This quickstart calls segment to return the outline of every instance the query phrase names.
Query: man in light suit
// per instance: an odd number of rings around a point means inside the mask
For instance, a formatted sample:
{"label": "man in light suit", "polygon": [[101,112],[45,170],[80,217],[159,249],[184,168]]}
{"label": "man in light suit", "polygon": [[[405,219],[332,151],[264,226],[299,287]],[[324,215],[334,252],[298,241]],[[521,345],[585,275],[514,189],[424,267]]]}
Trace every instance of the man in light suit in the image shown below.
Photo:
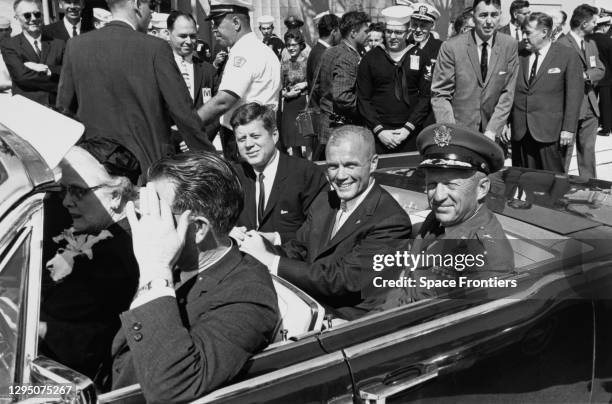
{"label": "man in light suit", "polygon": [[456,123],[485,134],[489,139],[501,138],[505,141],[509,140],[502,132],[511,111],[519,66],[516,41],[506,35],[495,35],[501,14],[501,5],[499,0],[476,0],[474,6],[475,27],[473,31],[455,37],[442,44],[434,71],[431,90],[432,96],[431,101],[437,123]]}
{"label": "man in light suit", "polygon": [[557,43],[552,43],[553,19],[546,14],[537,12],[530,15],[524,28],[533,51],[532,55],[523,55],[519,57],[520,67],[512,113],[512,154],[513,166],[547,170],[563,173],[565,147],[573,142],[574,134],[577,126],[584,86],[581,63],[577,54],[567,47]]}
{"label": "man in light suit", "polygon": [[186,145],[192,150],[215,150],[202,130],[202,124],[195,112],[185,83],[178,69],[171,50],[166,42],[145,34],[149,24],[152,5],[147,1],[109,0],[108,3],[114,19],[104,27],[71,39],[68,44],[59,86],[57,106],[76,114],[86,127],[85,138],[104,136],[117,140],[136,155],[144,172],[154,162],[167,155],[175,152],[170,135],[171,124],[176,124]]}
{"label": "man in light suit", "polygon": [[312,202],[325,189],[330,188],[321,168],[310,161],[280,153],[276,146],[278,140],[275,113],[271,108],[254,103],[250,103],[242,106],[235,111],[230,121],[235,134],[239,153],[243,161],[235,166],[244,191],[244,207],[236,226],[230,235],[240,244],[249,230],[257,230],[274,245],[294,239],[297,231],[305,220]]}
{"label": "man in light suit", "polygon": [[[326,148],[327,174],[334,190],[322,194],[313,202],[306,221],[298,231],[297,238],[277,248],[274,253],[266,250],[261,237],[254,232],[250,232],[240,248],[252,255],[267,266],[270,271],[286,279],[317,299],[342,318],[351,319],[361,316],[381,304],[386,292],[381,288],[372,288],[373,277],[381,274],[372,270],[373,255],[395,251],[400,243],[411,236],[411,223],[407,214],[391,195],[377,184],[371,174],[376,169],[377,163],[373,136],[367,128],[350,125],[346,125],[333,130]],[[392,272],[397,276],[397,268],[391,268]]]}
{"label": "man in light suit", "polygon": [[12,80],[12,95],[19,94],[42,104],[51,105],[55,103],[65,44],[62,40],[50,38],[41,33],[42,19],[41,4],[39,0],[23,0],[14,2],[14,9],[16,17],[22,28],[22,33],[11,38],[6,38],[1,45],[2,56]]}
{"label": "man in light suit", "polygon": [[[563,37],[557,40],[558,43],[572,48],[580,57],[583,69],[584,87],[584,95],[581,107],[576,138],[577,155],[579,175],[586,178],[596,178],[595,146],[597,134],[599,110],[595,87],[600,80],[604,78],[605,72],[604,66],[600,59],[596,44],[592,39],[585,38],[585,36],[592,33],[595,27],[598,16],[598,9],[584,3],[575,9],[570,20],[571,31]],[[567,150],[565,165],[566,172],[568,170],[573,151],[573,143]]]}
{"label": "man in light suit", "polygon": [[[151,403],[180,403],[191,402],[230,380],[238,374],[247,360],[270,343],[279,319],[277,297],[268,270],[252,257],[240,252],[228,236],[240,213],[243,197],[240,183],[230,165],[215,153],[203,152],[188,152],[165,158],[155,163],[149,171],[150,182],[140,190],[140,217],[136,216],[133,204],[128,203],[126,212],[132,233],[133,247],[139,271],[139,287],[129,309],[120,315],[122,326],[113,343],[112,389],[140,383],[145,400]],[[172,270],[179,269],[181,282],[174,286]]]}

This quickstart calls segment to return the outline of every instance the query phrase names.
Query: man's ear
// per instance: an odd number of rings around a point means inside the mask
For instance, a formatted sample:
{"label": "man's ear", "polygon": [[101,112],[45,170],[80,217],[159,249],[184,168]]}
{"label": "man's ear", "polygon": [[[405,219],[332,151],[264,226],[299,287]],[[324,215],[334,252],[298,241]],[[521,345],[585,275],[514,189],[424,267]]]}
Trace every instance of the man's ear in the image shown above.
{"label": "man's ear", "polygon": [[211,235],[211,230],[210,221],[206,217],[202,216],[196,216],[191,218],[192,225],[196,226],[195,227],[195,240],[196,244],[202,243],[205,239]]}
{"label": "man's ear", "polygon": [[114,212],[118,212],[122,207],[123,203],[122,199],[122,193],[118,190],[113,190],[111,197],[110,207]]}
{"label": "man's ear", "polygon": [[240,31],[242,24],[242,22],[238,16],[233,16],[232,18],[232,22],[234,26],[234,30],[237,32]]}
{"label": "man's ear", "polygon": [[377,167],[378,161],[379,156],[376,154],[375,153],[372,157],[370,164],[370,172],[374,172],[375,171]]}
{"label": "man's ear", "polygon": [[273,134],[272,132],[273,139],[275,144],[277,144],[279,139],[279,134],[278,129],[274,129]]}
{"label": "man's ear", "polygon": [[477,200],[479,201],[484,200],[484,199],[488,193],[489,193],[491,184],[488,176],[484,175],[483,177],[478,180],[477,189]]}

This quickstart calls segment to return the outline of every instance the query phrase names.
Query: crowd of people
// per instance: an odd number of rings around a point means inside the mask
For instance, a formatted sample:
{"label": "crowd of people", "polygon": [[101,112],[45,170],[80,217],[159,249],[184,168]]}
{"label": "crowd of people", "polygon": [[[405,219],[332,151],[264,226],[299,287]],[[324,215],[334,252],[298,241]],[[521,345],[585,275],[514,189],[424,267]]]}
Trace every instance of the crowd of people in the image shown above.
{"label": "crowd of people", "polygon": [[[284,278],[319,301],[334,318],[350,320],[388,308],[453,292],[453,288],[375,288],[372,281],[373,256],[402,250],[417,254],[479,256],[482,263],[459,271],[443,263],[406,268],[400,276],[446,280],[462,276],[483,280],[514,271],[514,253],[498,220],[484,202],[491,188],[490,175],[502,169],[509,153],[515,166],[566,173],[575,144],[580,176],[595,177],[595,142],[597,134],[610,135],[612,44],[609,31],[612,20],[585,3],[574,10],[565,33],[566,13],[530,12],[527,0],[515,0],[510,7],[511,23],[500,28],[500,0],[475,0],[472,8],[454,19],[454,36],[443,43],[433,30],[441,13],[428,3],[392,6],[381,11],[383,22],[372,24],[368,15],[359,11],[317,16],[318,41],[310,48],[297,18],[287,18],[284,41],[274,34],[274,18],[263,15],[257,22],[263,41],[251,29],[249,0],[212,0],[208,17],[218,46],[212,48],[197,37],[198,25],[189,13],[152,14],[156,0],[107,0],[110,13],[94,11],[94,28],[81,25],[81,0],[61,0],[64,19],[44,27],[39,0],[15,0],[14,11],[23,33],[13,36],[0,18],[1,45],[0,88],[52,107],[84,123],[84,138],[62,159],[61,193],[52,194],[45,203],[56,208],[46,222],[45,273],[39,330],[41,352],[93,378],[101,391],[139,383],[148,402],[189,402],[232,380],[250,357],[279,338],[282,327],[272,275]],[[403,208],[373,177],[380,154],[418,150],[431,212],[417,230]],[[212,145],[219,135],[222,153]],[[382,271],[391,279],[401,273]]]}

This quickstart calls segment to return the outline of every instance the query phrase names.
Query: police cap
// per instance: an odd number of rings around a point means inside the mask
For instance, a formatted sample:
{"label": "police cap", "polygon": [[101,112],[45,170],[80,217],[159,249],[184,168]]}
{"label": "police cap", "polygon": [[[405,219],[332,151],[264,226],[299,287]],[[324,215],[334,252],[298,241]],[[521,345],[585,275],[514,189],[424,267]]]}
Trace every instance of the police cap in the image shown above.
{"label": "police cap", "polygon": [[206,20],[210,20],[215,18],[224,16],[228,14],[244,14],[248,15],[249,11],[253,11],[253,7],[252,0],[210,0],[210,13],[206,19]]}
{"label": "police cap", "polygon": [[497,144],[478,132],[455,124],[435,124],[427,127],[417,136],[417,148],[423,159],[418,167],[468,169],[472,169],[488,174],[498,171],[504,166],[504,155],[502,150]]}

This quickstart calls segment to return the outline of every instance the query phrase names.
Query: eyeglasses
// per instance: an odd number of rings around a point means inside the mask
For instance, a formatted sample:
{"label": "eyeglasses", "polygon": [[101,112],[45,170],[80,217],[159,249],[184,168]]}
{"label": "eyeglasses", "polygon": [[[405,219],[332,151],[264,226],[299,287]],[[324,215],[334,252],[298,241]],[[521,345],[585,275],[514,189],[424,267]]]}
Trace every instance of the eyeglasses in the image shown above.
{"label": "eyeglasses", "polygon": [[61,194],[63,198],[68,192],[72,198],[76,200],[80,200],[85,197],[88,193],[107,186],[106,184],[103,184],[92,187],[86,188],[74,185],[61,185]]}
{"label": "eyeglasses", "polygon": [[384,31],[386,35],[390,36],[394,34],[399,37],[400,36],[402,36],[408,32],[405,30],[395,30],[385,29],[385,31]]}
{"label": "eyeglasses", "polygon": [[40,12],[26,12],[22,14],[22,15],[25,20],[29,20],[33,17],[36,19],[40,19],[42,15],[42,13]]}

